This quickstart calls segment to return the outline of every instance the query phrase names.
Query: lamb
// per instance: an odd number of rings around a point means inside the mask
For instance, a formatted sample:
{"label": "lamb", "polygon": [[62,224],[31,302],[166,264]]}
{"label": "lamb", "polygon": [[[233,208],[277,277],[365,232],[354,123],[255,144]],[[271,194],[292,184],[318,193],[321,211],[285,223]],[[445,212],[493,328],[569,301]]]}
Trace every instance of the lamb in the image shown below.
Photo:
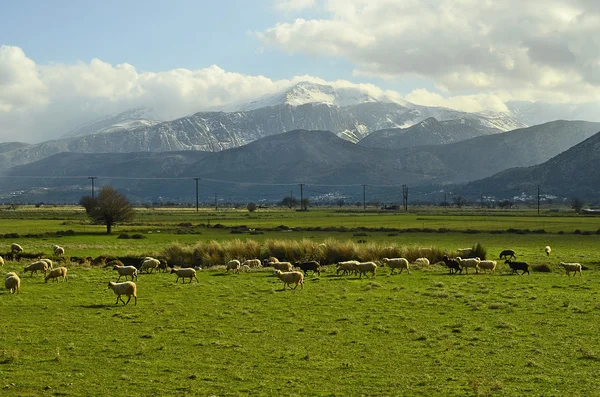
{"label": "lamb", "polygon": [[132,277],[132,282],[134,278],[134,276],[137,281],[138,270],[133,266],[125,266],[117,264],[113,265],[113,270],[117,270],[119,276],[117,280],[118,283],[120,279],[120,277],[124,276],[126,281],[128,276]]}
{"label": "lamb", "polygon": [[462,249],[458,249],[456,250],[458,254],[458,255],[462,256],[467,257],[473,253],[473,249],[471,248],[464,248]]}
{"label": "lamb", "polygon": [[546,246],[544,249],[545,252],[547,256],[549,256],[551,252],[551,248],[550,246]]}
{"label": "lamb", "polygon": [[247,265],[243,265],[245,266],[241,266],[241,270],[244,270],[242,271],[247,272],[251,270],[251,268]]}
{"label": "lamb", "polygon": [[45,280],[46,284],[49,279],[53,279],[53,281],[57,281],[57,279],[61,276],[63,281],[68,281],[67,275],[67,271],[68,271],[66,267],[59,267],[57,268],[52,270],[46,275]]}
{"label": "lamb", "polygon": [[274,269],[279,270],[283,272],[291,272],[293,268],[293,265],[289,262],[276,262],[268,264],[274,268]]}
{"label": "lamb", "polygon": [[417,258],[414,262],[415,265],[420,266],[426,266],[430,265],[430,263],[429,259],[425,257],[420,257],[422,258]]}
{"label": "lamb", "polygon": [[459,272],[462,273],[462,269],[459,263],[456,259],[451,259],[447,256],[445,254],[442,259],[446,266],[448,267],[450,274],[455,274]]}
{"label": "lamb", "polygon": [[377,265],[373,262],[363,262],[356,265],[356,269],[359,274],[361,279],[363,274],[368,277],[365,273],[371,272],[373,277],[377,276],[376,275]]}
{"label": "lamb", "polygon": [[63,247],[57,246],[53,246],[54,248],[54,255],[57,256],[64,256],[65,251]]}
{"label": "lamb", "polygon": [[194,280],[195,278],[198,283],[200,282],[196,276],[196,270],[192,268],[182,268],[178,269],[173,269],[171,270],[171,274],[175,273],[177,276],[176,283],[178,282],[179,278],[183,278],[183,282],[185,285],[185,278],[189,278],[191,284],[193,278]]}
{"label": "lamb", "polygon": [[347,261],[339,262],[336,266],[336,274],[339,275],[339,272],[343,270],[342,275],[345,275],[351,273],[356,273],[356,267],[359,263],[358,261],[354,260],[349,260],[351,261]]}
{"label": "lamb", "polygon": [[559,266],[564,267],[565,270],[568,277],[569,276],[571,271],[572,272],[574,277],[578,271],[581,277],[582,275],[582,265],[579,263],[569,263],[561,262],[560,261]]}
{"label": "lamb", "polygon": [[139,273],[141,273],[145,271],[150,273],[154,270],[159,268],[160,262],[159,260],[151,257],[146,257],[142,262],[139,269]]}
{"label": "lamb", "polygon": [[508,257],[511,257],[513,259],[515,259],[516,258],[515,251],[511,249],[506,249],[502,251],[499,256],[500,259],[508,259]]}
{"label": "lamb", "polygon": [[[235,260],[230,260],[227,264],[227,272],[228,274],[230,270],[232,270],[237,273],[239,273],[241,265],[239,261],[234,259]],[[251,266],[245,265],[243,265],[249,268]]]}
{"label": "lamb", "polygon": [[23,248],[18,244],[16,243],[12,243],[11,246],[11,253],[14,253],[12,254],[23,252]]}
{"label": "lamb", "polygon": [[515,262],[510,260],[506,260],[505,263],[506,265],[507,263],[512,270],[512,273],[517,273],[518,275],[518,270],[522,271],[521,275],[523,275],[526,271],[528,275],[530,275],[529,268],[529,264],[525,262]]}
{"label": "lamb", "polygon": [[405,258],[383,258],[382,261],[385,264],[389,266],[391,270],[390,274],[394,274],[395,269],[400,269],[400,274],[405,268],[410,275],[409,267],[409,263],[407,259]]}
{"label": "lamb", "polygon": [[300,283],[301,289],[303,289],[303,282],[304,276],[301,272],[295,271],[287,272],[283,272],[277,269],[273,272],[284,284],[284,291],[287,285],[289,285],[291,289],[291,284],[295,284],[294,288],[295,290]]}
{"label": "lamb", "polygon": [[17,274],[12,272],[6,275],[5,282],[5,287],[9,292],[13,294],[15,293],[19,293],[20,289],[21,281]]}
{"label": "lamb", "polygon": [[39,261],[33,263],[29,265],[24,267],[24,272],[31,272],[31,276],[32,278],[34,271],[37,275],[38,270],[39,271],[43,272],[45,277],[48,268],[48,264],[44,261],[39,260]]}
{"label": "lamb", "polygon": [[300,268],[304,273],[304,275],[306,275],[308,271],[312,271],[313,273],[317,273],[320,277],[320,269],[321,267],[319,262],[315,261],[307,261],[305,262],[298,263],[297,262],[296,267]]}
{"label": "lamb", "polygon": [[[118,304],[119,300],[125,305],[128,304],[132,296],[134,297],[134,305],[137,305],[136,285],[133,281],[128,281],[121,283],[116,283],[112,281],[108,283],[108,288],[112,289],[117,296],[116,304]],[[127,295],[128,298],[127,302],[123,301],[120,295]]]}
{"label": "lamb", "polygon": [[481,259],[477,258],[467,258],[463,259],[459,257],[454,258],[458,263],[462,269],[464,269],[466,274],[468,274],[468,268],[474,268],[477,274],[478,272],[478,265]]}
{"label": "lamb", "polygon": [[485,270],[489,270],[491,274],[492,273],[494,272],[497,264],[497,262],[492,260],[481,260],[479,263],[478,268],[485,271]]}
{"label": "lamb", "polygon": [[0,256],[0,266],[4,266],[4,258],[3,260],[2,256]]}
{"label": "lamb", "polygon": [[250,267],[254,267],[258,268],[262,267],[262,262],[258,259],[250,259],[243,262],[242,265],[246,265]]}

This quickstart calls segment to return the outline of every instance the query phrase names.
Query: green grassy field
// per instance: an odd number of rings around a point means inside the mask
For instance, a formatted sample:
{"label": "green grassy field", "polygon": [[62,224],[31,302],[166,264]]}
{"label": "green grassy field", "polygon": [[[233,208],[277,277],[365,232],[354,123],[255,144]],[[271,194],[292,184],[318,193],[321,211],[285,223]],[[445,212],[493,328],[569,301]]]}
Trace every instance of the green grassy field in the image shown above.
{"label": "green grassy field", "polygon": [[[175,284],[175,274],[139,275],[137,306],[114,305],[116,296],[106,286],[117,274],[109,269],[69,264],[69,282],[44,284],[42,276],[22,276],[24,263],[8,262],[0,272],[17,271],[22,277],[22,292],[15,296],[0,288],[0,394],[10,396],[66,395],[157,396],[244,396],[360,396],[453,395],[476,396],[591,396],[600,394],[596,369],[600,360],[599,320],[600,236],[594,233],[600,227],[597,218],[550,214],[539,217],[527,212],[493,213],[439,213],[429,210],[406,214],[268,211],[251,214],[235,211],[219,214],[148,210],[132,224],[119,226],[111,236],[102,234],[102,226],[88,224],[82,213],[60,208],[42,212],[26,207],[15,211],[0,211],[3,233],[21,233],[17,241],[29,251],[50,253],[50,245],[57,243],[66,248],[68,255],[86,256],[139,254],[158,254],[175,242],[192,247],[200,241],[307,239],[319,243],[329,238],[416,247],[436,247],[450,251],[480,242],[494,259],[503,248],[512,248],[530,264],[548,264],[553,272],[512,277],[503,263],[493,275],[450,275],[438,265],[390,277],[388,268],[379,269],[377,278],[337,277],[331,267],[319,277],[307,276],[303,290],[282,291],[282,283],[266,270],[227,276],[222,268],[198,271],[199,283]],[[292,232],[268,231],[258,235],[231,234],[229,228],[195,227],[181,235],[181,222],[201,223],[247,226],[251,228],[274,227],[283,224],[291,227],[450,228],[459,232],[441,233],[405,233],[301,230]],[[582,277],[568,277],[556,266],[559,261],[579,261],[587,267]],[[546,229],[546,234],[483,233],[471,234],[460,232],[468,229],[501,230],[510,229]],[[146,240],[124,240],[115,238],[120,233],[144,233]],[[67,229],[75,230],[74,236],[41,235]],[[7,251],[13,239],[0,239],[0,251]],[[547,244],[554,249],[549,258],[542,251]],[[572,234],[575,229],[594,232],[590,235]]]}

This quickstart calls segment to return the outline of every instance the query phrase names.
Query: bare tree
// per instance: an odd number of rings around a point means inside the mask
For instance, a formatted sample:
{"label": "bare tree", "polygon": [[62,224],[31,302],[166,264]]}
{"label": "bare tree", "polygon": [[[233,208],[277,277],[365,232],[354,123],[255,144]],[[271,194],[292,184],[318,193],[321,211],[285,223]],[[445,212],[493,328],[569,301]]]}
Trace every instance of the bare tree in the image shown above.
{"label": "bare tree", "polygon": [[455,204],[458,208],[462,208],[466,203],[466,200],[461,196],[457,196],[453,198],[454,205]]}
{"label": "bare tree", "polygon": [[583,201],[578,198],[573,198],[571,201],[571,208],[575,210],[575,212],[580,213],[584,205]]}
{"label": "bare tree", "polygon": [[254,212],[257,208],[256,204],[251,202],[252,203],[248,203],[247,208],[248,211],[250,212]]}
{"label": "bare tree", "polygon": [[95,222],[106,225],[107,231],[107,235],[111,233],[113,225],[117,223],[128,221],[133,219],[135,212],[133,208],[125,196],[117,192],[117,190],[110,186],[103,186],[100,190],[98,195],[94,198],[90,196],[85,196],[80,199],[80,205],[84,207],[88,216]]}
{"label": "bare tree", "polygon": [[287,196],[289,197],[284,197],[281,203],[284,206],[286,206],[291,209],[292,208],[298,205],[298,200],[295,198],[291,196]]}

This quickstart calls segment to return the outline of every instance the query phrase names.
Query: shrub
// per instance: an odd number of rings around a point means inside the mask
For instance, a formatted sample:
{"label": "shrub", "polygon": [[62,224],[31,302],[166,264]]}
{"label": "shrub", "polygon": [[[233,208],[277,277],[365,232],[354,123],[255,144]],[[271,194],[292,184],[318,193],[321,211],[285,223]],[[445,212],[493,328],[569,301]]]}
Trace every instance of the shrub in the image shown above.
{"label": "shrub", "polygon": [[134,234],[130,237],[133,239],[146,239],[147,237],[141,234]]}
{"label": "shrub", "polygon": [[123,233],[121,234],[116,238],[121,239],[128,239],[132,238],[128,235],[129,234]]}
{"label": "shrub", "polygon": [[486,260],[487,250],[482,244],[478,243],[477,243],[472,246],[472,252],[470,256],[471,257],[478,257],[482,260]]}
{"label": "shrub", "polygon": [[535,265],[532,267],[533,271],[538,272],[552,272],[551,268],[546,264],[542,264],[538,265]]}

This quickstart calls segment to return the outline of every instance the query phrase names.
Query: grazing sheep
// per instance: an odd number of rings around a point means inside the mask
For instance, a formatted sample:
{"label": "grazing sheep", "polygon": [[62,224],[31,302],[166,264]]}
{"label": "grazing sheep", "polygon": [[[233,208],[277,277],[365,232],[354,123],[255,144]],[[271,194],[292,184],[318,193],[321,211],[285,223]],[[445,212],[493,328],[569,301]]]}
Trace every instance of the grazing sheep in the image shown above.
{"label": "grazing sheep", "polygon": [[0,256],[0,266],[4,266],[4,258],[3,260],[2,256]]}
{"label": "grazing sheep", "polygon": [[361,279],[363,274],[368,277],[368,276],[365,274],[369,272],[372,273],[372,277],[376,276],[377,265],[373,262],[363,262],[356,265],[356,270],[359,274]]}
{"label": "grazing sheep", "polygon": [[[226,270],[228,274],[230,270],[232,270],[237,273],[239,273],[241,265],[239,260],[237,260],[233,259],[235,260],[230,260],[227,264],[227,268]],[[251,266],[245,265],[243,265],[249,268]]]}
{"label": "grazing sheep", "polygon": [[167,273],[169,269],[168,266],[168,262],[164,259],[159,259],[159,263],[160,262],[158,267],[158,271],[162,271],[166,273]]}
{"label": "grazing sheep", "polygon": [[263,266],[267,267],[272,265],[269,264],[272,263],[279,262],[278,258],[271,256],[263,260]]}
{"label": "grazing sheep", "polygon": [[515,259],[516,258],[515,251],[510,249],[506,249],[501,252],[499,256],[500,259],[508,259],[508,257],[511,257],[513,259]]}
{"label": "grazing sheep", "polygon": [[181,268],[179,269],[173,269],[171,270],[171,274],[176,273],[174,274],[177,274],[176,284],[181,277],[183,280],[182,284],[183,282],[185,285],[185,278],[189,278],[191,284],[192,280],[193,279],[197,279],[196,280],[199,284],[199,281],[196,276],[196,270],[192,268]]}
{"label": "grazing sheep", "polygon": [[11,246],[11,253],[14,253],[12,254],[23,252],[23,248],[18,244],[16,243],[12,243]]}
{"label": "grazing sheep", "polygon": [[5,282],[5,287],[9,292],[13,294],[15,293],[19,293],[20,289],[21,282],[20,279],[16,273],[11,272],[6,275]]}
{"label": "grazing sheep", "polygon": [[478,268],[485,271],[485,270],[489,270],[491,274],[492,273],[494,272],[497,264],[497,262],[492,260],[481,260],[479,263]]}
{"label": "grazing sheep", "polygon": [[258,268],[262,267],[262,262],[258,259],[250,259],[243,262],[242,265],[246,265],[252,268]]}
{"label": "grazing sheep", "polygon": [[407,259],[405,258],[384,258],[383,257],[382,262],[390,267],[391,271],[390,275],[395,273],[393,272],[397,269],[400,269],[400,274],[405,268],[409,274],[410,273],[409,268],[409,263]]}
{"label": "grazing sheep", "polygon": [[581,277],[582,275],[582,265],[579,263],[570,263],[560,262],[559,265],[565,269],[567,276],[569,276],[571,271],[572,272],[574,277],[578,271]]}
{"label": "grazing sheep", "polygon": [[[117,296],[116,304],[118,304],[119,300],[125,305],[128,304],[132,296],[134,297],[134,305],[137,305],[136,285],[133,281],[128,281],[121,283],[116,283],[112,281],[108,283],[108,288],[112,289]],[[123,301],[120,295],[127,295],[128,297],[127,302]]]}
{"label": "grazing sheep", "polygon": [[551,252],[551,248],[550,246],[546,246],[544,249],[545,252],[547,256],[549,256]]}
{"label": "grazing sheep", "polygon": [[518,275],[518,270],[522,271],[521,275],[522,275],[526,272],[529,276],[530,275],[529,268],[529,264],[525,262],[515,262],[510,260],[506,260],[505,263],[506,265],[507,263],[512,270],[512,273],[517,273]]}
{"label": "grazing sheep", "polygon": [[269,263],[269,266],[272,266],[274,269],[279,270],[283,272],[291,272],[293,269],[293,265],[289,262],[275,262],[273,263]]}
{"label": "grazing sheep", "polygon": [[450,273],[451,274],[455,274],[459,272],[462,273],[462,269],[459,263],[456,259],[451,259],[446,255],[444,255],[442,259],[442,260],[448,268]]}
{"label": "grazing sheep", "polygon": [[244,270],[242,271],[247,272],[251,270],[251,268],[247,265],[243,265],[242,267],[241,265],[241,270]]}
{"label": "grazing sheep", "polygon": [[139,269],[139,273],[141,273],[145,271],[149,273],[153,272],[154,270],[159,268],[160,262],[159,260],[151,257],[148,257],[144,258],[141,264]]}
{"label": "grazing sheep", "polygon": [[48,269],[53,269],[53,264],[52,260],[44,258],[42,258],[38,260],[43,261],[47,263],[48,265]]}
{"label": "grazing sheep", "polygon": [[118,276],[117,283],[118,281],[119,283],[120,277],[124,276],[126,281],[128,276],[132,277],[132,281],[134,280],[134,276],[137,281],[138,270],[133,266],[125,266],[117,264],[113,265],[113,270],[117,270],[119,277]]}
{"label": "grazing sheep", "polygon": [[430,265],[430,263],[429,259],[425,257],[420,257],[422,258],[417,258],[414,262],[415,265],[420,266],[426,266]]}
{"label": "grazing sheep", "polygon": [[54,247],[54,255],[57,256],[64,256],[65,251],[63,247],[58,246],[57,245],[55,249]]}
{"label": "grazing sheep", "polygon": [[456,250],[459,256],[469,257],[473,252],[473,249],[471,248],[465,248],[461,249],[458,249]]}
{"label": "grazing sheep", "polygon": [[320,277],[320,263],[316,261],[307,261],[305,262],[298,263],[297,262],[296,267],[300,268],[304,273],[304,275],[306,275],[308,271],[313,271],[313,273],[317,273]]}
{"label": "grazing sheep", "polygon": [[37,275],[38,270],[39,271],[43,272],[45,276],[48,269],[48,265],[47,262],[39,260],[39,261],[33,263],[27,266],[25,266],[24,270],[25,274],[27,271],[31,272],[31,276],[32,278],[34,271]]}
{"label": "grazing sheep", "polygon": [[46,275],[45,280],[46,284],[49,279],[53,279],[53,281],[58,281],[57,279],[62,276],[62,281],[68,281],[67,272],[68,271],[66,267],[59,267],[55,269],[53,269]]}
{"label": "grazing sheep", "polygon": [[342,271],[342,275],[344,275],[352,273],[356,274],[356,267],[359,263],[359,262],[355,260],[351,260],[349,261],[343,261],[336,264],[336,275],[339,275],[339,272]]}
{"label": "grazing sheep", "polygon": [[291,289],[291,284],[295,284],[294,288],[295,290],[300,283],[301,289],[303,289],[303,282],[304,276],[301,272],[295,271],[287,272],[283,272],[277,269],[273,272],[284,284],[284,291],[287,285],[289,285]]}
{"label": "grazing sheep", "polygon": [[464,269],[466,274],[468,274],[468,268],[474,268],[477,274],[478,272],[478,267],[480,260],[479,258],[467,258],[463,259],[459,257],[454,258],[458,263],[462,269]]}

